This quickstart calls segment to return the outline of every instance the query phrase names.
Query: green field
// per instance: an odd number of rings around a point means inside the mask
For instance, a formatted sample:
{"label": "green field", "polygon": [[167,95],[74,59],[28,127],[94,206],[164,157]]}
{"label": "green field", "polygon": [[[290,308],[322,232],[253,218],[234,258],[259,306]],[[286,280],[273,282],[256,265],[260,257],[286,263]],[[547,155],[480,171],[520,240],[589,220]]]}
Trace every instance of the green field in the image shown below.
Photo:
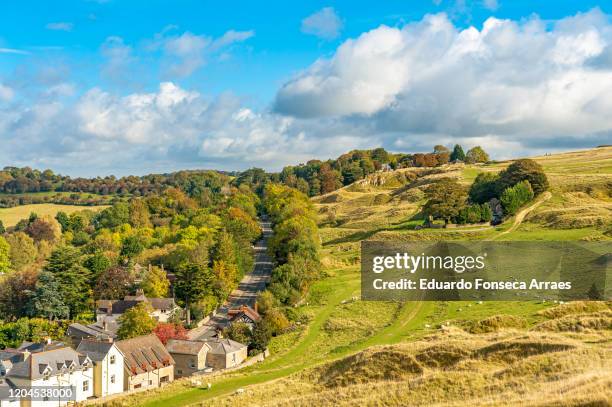
{"label": "green field", "polygon": [[[604,184],[612,180],[608,168],[612,159],[612,149],[543,157],[551,182],[552,198],[541,204],[508,234],[514,218],[496,227],[461,230],[428,229],[414,230],[423,222],[417,215],[422,202],[422,187],[446,174],[468,185],[480,171],[499,171],[509,163],[480,166],[450,166],[445,174],[425,176],[409,187],[395,185],[393,173],[380,175],[375,185],[362,182],[314,199],[319,211],[323,249],[322,254],[326,277],[314,284],[305,303],[295,311],[308,318],[308,323],[272,340],[270,357],[263,362],[236,372],[205,378],[212,386],[210,390],[192,386],[190,379],[179,380],[164,388],[104,402],[111,406],[173,406],[196,405],[234,406],[267,405],[382,405],[431,404],[462,400],[468,404],[515,405],[531,399],[534,403],[561,398],[565,389],[573,389],[571,397],[585,397],[587,401],[600,400],[612,388],[610,367],[612,335],[612,310],[585,310],[553,319],[543,312],[559,305],[540,302],[372,302],[353,300],[360,296],[359,241],[366,239],[397,240],[475,240],[497,238],[505,240],[610,240],[612,219],[610,198],[591,186]],[[563,180],[563,161],[574,166],[571,188]],[[436,361],[432,366],[423,361],[413,364],[426,349],[436,349],[425,353]],[[448,358],[462,360],[460,364],[451,368],[437,369]],[[593,327],[582,333],[554,331],[576,327]],[[410,373],[411,366],[418,365],[426,369],[419,374]],[[483,352],[493,352],[496,356],[491,359],[482,357]],[[586,213],[590,222],[577,223]],[[580,170],[581,161],[588,168]]]}
{"label": "green field", "polygon": [[54,217],[58,212],[62,211],[68,213],[68,214],[88,209],[89,210],[98,211],[109,206],[80,206],[70,205],[48,204],[34,204],[32,205],[25,205],[9,208],[0,208],[0,221],[2,221],[5,227],[11,227],[16,225],[21,219],[27,219],[32,212],[33,212],[40,216],[46,216],[48,215]]}

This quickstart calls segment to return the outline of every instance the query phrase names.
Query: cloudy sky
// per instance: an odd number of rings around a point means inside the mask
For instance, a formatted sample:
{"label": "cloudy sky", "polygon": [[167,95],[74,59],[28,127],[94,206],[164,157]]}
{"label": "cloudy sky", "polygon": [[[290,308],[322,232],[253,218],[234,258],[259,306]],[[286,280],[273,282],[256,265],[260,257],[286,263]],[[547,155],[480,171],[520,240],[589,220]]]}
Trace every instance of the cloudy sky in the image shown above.
{"label": "cloudy sky", "polygon": [[71,175],[143,174],[188,168],[243,169],[255,166],[275,170],[313,158],[332,158],[350,149],[383,146],[391,151],[428,152],[434,144],[481,145],[497,159],[588,147],[612,143],[612,6],[612,2],[478,0],[298,2],[244,1],[223,2],[179,1],[75,0],[57,2],[19,1],[4,5],[0,17],[0,167],[11,165],[45,168]]}

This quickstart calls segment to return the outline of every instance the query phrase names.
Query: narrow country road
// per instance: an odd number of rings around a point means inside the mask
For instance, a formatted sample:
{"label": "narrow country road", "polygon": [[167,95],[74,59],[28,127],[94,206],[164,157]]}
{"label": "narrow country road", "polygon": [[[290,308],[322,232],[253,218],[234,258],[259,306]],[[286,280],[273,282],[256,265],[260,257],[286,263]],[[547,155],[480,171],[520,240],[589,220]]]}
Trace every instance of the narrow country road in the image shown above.
{"label": "narrow country road", "polygon": [[228,321],[228,310],[238,308],[242,305],[247,305],[254,308],[258,293],[265,289],[270,280],[273,265],[272,260],[268,254],[267,250],[268,246],[268,240],[272,234],[271,222],[263,220],[259,222],[262,229],[262,238],[254,244],[255,260],[253,271],[243,277],[238,286],[230,295],[225,304],[219,308],[217,314],[201,327],[189,331],[188,335],[189,339],[206,339],[212,337],[216,332],[216,328],[225,326]]}

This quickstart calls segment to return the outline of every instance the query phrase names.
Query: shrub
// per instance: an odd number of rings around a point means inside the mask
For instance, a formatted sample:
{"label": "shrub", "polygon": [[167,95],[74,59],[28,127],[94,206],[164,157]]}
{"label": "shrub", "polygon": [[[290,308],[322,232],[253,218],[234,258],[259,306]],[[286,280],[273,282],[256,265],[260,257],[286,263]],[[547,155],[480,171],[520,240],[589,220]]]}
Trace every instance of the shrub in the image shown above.
{"label": "shrub", "polygon": [[501,202],[507,214],[511,215],[515,214],[518,209],[526,203],[533,199],[534,193],[528,180],[524,180],[511,187],[504,190],[501,197]]}
{"label": "shrub", "polygon": [[500,183],[499,190],[504,190],[520,182],[525,180],[529,181],[534,194],[536,196],[548,189],[549,185],[547,178],[541,166],[536,162],[530,159],[521,159],[514,162],[506,169],[500,173],[499,182]]}

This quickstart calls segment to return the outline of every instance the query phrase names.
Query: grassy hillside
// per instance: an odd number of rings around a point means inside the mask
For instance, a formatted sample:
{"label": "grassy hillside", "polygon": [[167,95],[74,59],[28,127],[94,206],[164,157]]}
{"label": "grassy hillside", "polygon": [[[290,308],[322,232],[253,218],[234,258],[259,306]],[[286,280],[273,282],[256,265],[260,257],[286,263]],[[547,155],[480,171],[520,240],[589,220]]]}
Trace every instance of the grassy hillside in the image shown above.
{"label": "grassy hillside", "polygon": [[48,204],[35,204],[33,205],[25,205],[9,208],[0,208],[0,219],[6,227],[15,226],[20,220],[29,218],[30,213],[34,212],[40,216],[50,215],[54,217],[59,211],[63,211],[68,214],[88,209],[89,210],[98,211],[108,207],[106,206],[78,206],[70,205]]}
{"label": "grassy hillside", "polygon": [[[606,303],[559,304],[539,302],[435,302],[405,303],[360,301],[359,242],[364,239],[420,240],[462,239],[579,240],[610,240],[612,223],[611,171],[612,147],[583,152],[538,157],[551,180],[552,197],[538,206],[513,230],[514,218],[499,226],[454,230],[414,229],[423,222],[418,216],[425,186],[441,177],[453,177],[469,185],[480,171],[500,171],[510,163],[474,166],[454,165],[433,169],[415,168],[375,174],[357,183],[314,199],[319,211],[326,277],[313,286],[305,303],[296,309],[305,322],[289,333],[273,338],[270,359],[240,371],[208,377],[202,381],[213,384],[210,390],[192,386],[190,379],[180,380],[160,390],[106,401],[106,405],[118,406],[247,405],[395,405],[440,403],[454,405],[514,405],[518,404],[565,405],[567,401],[600,403],[612,394],[611,366],[612,312]],[[584,213],[592,213],[589,223],[581,221]],[[574,167],[574,171],[565,172],[564,161]]]}

